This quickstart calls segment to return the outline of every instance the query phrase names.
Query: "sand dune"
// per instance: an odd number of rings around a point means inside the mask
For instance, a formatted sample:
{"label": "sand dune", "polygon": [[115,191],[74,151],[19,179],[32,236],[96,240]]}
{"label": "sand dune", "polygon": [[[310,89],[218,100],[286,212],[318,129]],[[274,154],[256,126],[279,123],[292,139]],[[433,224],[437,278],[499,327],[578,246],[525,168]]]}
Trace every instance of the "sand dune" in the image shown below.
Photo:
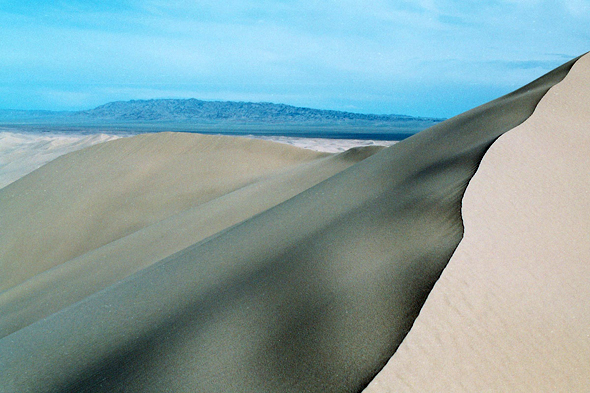
{"label": "sand dune", "polygon": [[[60,156],[95,144],[119,138],[134,135],[128,132],[123,133],[110,130],[108,134],[74,134],[70,133],[45,131],[41,132],[23,131],[17,127],[7,128],[0,128],[0,189]],[[397,141],[345,139],[307,138],[295,137],[243,135],[246,137],[273,141],[307,149],[324,152],[339,153],[355,147],[370,146],[391,146]]]}
{"label": "sand dune", "polygon": [[575,64],[564,80],[546,94],[528,120],[499,138],[485,155],[465,194],[462,210],[465,227],[465,236],[430,295],[412,329],[390,362],[365,392],[453,392],[457,391],[556,392],[586,392],[590,387],[590,194],[590,57],[586,55]]}
{"label": "sand dune", "polygon": [[489,147],[504,133],[529,123],[529,118],[546,92],[568,76],[574,60],[515,92],[442,123],[386,149],[358,149],[335,156],[262,141],[170,134],[132,137],[101,144],[63,156],[0,190],[1,268],[4,292],[0,293],[0,392],[98,392],[102,391],[181,392],[352,392],[362,390],[396,352],[372,386],[387,392],[396,369],[417,377],[416,365],[395,365],[399,343],[409,342],[427,308],[415,320],[433,286],[437,283],[428,305],[443,281],[436,282],[463,237],[461,206],[464,192]]}
{"label": "sand dune", "polygon": [[98,134],[90,135],[64,135],[21,133],[10,132],[11,130],[4,130],[0,128],[0,189],[65,153],[117,138],[115,135]]}
{"label": "sand dune", "polygon": [[[133,138],[120,139],[63,156],[0,191],[0,202],[4,208],[0,213],[0,221],[7,234],[0,239],[0,256],[5,274],[0,279],[0,290],[9,288],[43,271],[195,206],[205,203],[246,186],[272,173],[290,166],[327,156],[311,151],[249,139],[170,133],[140,135]],[[19,267],[24,259],[29,263],[26,270]]]}
{"label": "sand dune", "polygon": [[[82,241],[85,252],[70,260],[50,258],[45,255],[31,254],[16,257],[12,260],[16,266],[21,258],[26,258],[39,270],[46,270],[0,294],[0,338],[57,311],[123,278],[172,254],[280,203],[380,150],[379,147],[356,148],[340,154],[328,155],[294,149],[286,146],[263,144],[242,139],[181,134],[150,134],[140,139],[157,146],[175,139],[183,143],[190,142],[202,146],[213,141],[221,141],[224,150],[229,142],[243,144],[244,149],[253,144],[264,149],[267,158],[277,160],[277,169],[272,171],[265,170],[257,159],[261,154],[253,155],[247,185],[240,176],[224,180],[226,186],[204,202],[197,198],[210,191],[209,187],[192,192],[193,199],[180,211],[122,237],[118,232],[102,235],[115,239],[100,245]],[[86,218],[75,227],[70,224],[70,230],[51,234],[54,241],[66,248],[66,252],[75,247],[72,231],[78,232],[105,222],[101,205],[86,202],[85,208],[91,218]],[[145,183],[137,183],[127,194],[141,196],[126,203],[145,203],[152,188],[144,188]],[[212,160],[200,150],[191,154],[192,165],[207,158],[214,177],[224,173],[218,169],[219,161]],[[199,185],[199,179],[192,179],[179,167],[172,165],[160,176],[172,179],[183,176],[183,182],[192,181]],[[52,210],[67,210],[72,203],[72,199],[60,198]],[[58,161],[47,166],[37,174],[44,177],[47,172],[61,173],[54,167],[62,163]],[[109,172],[100,172],[96,176],[101,183],[113,184]],[[134,156],[134,165],[147,166],[153,157],[149,155],[142,159]],[[157,208],[168,210],[162,205],[146,205],[138,215],[143,215],[147,209],[154,215]],[[54,177],[53,181],[64,182],[72,175],[68,170]],[[103,191],[101,201],[110,199],[115,192],[111,187]],[[26,251],[31,237],[21,237],[21,255]],[[37,227],[26,226],[38,234],[47,222],[36,221]],[[294,162],[286,166],[280,162],[290,155]],[[125,144],[136,143],[139,139],[125,140]],[[240,162],[246,165],[246,157],[240,157]],[[110,146],[102,146],[101,151],[109,150]],[[53,268],[47,270],[48,263],[52,263]],[[31,202],[39,196],[32,194]],[[230,184],[235,189],[227,192]],[[73,195],[74,200],[78,201],[78,195]],[[31,274],[29,269],[22,274]]]}

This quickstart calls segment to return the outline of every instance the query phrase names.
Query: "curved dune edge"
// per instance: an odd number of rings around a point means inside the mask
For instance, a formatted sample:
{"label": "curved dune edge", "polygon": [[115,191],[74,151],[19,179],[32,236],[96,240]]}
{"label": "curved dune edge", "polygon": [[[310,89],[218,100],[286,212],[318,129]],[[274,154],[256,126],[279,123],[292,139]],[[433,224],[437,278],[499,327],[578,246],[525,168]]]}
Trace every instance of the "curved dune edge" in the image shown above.
{"label": "curved dune edge", "polygon": [[464,392],[483,391],[538,392],[587,392],[590,376],[590,236],[590,54],[577,61],[563,81],[551,88],[541,100],[532,116],[521,125],[501,136],[489,149],[466,190],[462,210],[465,228],[464,237],[430,294],[411,330],[390,361],[363,392]]}
{"label": "curved dune edge", "polygon": [[361,390],[383,366],[408,332],[429,292],[463,236],[460,207],[464,191],[486,150],[498,136],[527,120],[546,91],[566,76],[574,61],[513,93],[436,126],[372,156],[272,208],[212,236],[131,275],[82,300],[0,339],[0,386],[7,392],[72,391],[218,392],[223,391],[264,392],[336,392]]}

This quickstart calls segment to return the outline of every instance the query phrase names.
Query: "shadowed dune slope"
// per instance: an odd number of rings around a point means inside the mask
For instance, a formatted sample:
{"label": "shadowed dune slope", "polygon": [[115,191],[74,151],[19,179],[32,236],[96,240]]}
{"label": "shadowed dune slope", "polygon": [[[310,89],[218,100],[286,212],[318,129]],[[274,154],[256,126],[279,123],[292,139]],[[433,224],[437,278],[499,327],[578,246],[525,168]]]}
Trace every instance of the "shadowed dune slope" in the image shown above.
{"label": "shadowed dune slope", "polygon": [[[390,358],[410,328],[428,294],[462,237],[460,210],[462,196],[484,153],[497,137],[525,121],[548,89],[565,78],[574,60],[516,92],[433,127],[369,157],[273,207],[199,241],[159,261],[131,273],[90,296],[31,323],[0,339],[0,389],[4,392],[98,392],[102,391],[183,392],[340,392],[361,390]],[[158,170],[150,178],[161,191],[155,201],[172,201],[179,191],[158,182]],[[92,148],[68,156],[67,172],[87,161]],[[105,156],[133,160],[136,151],[120,152],[115,141],[101,146],[111,151]],[[31,182],[21,193],[37,186],[30,175],[14,183]],[[47,189],[65,187],[52,182],[50,173],[43,184]],[[68,279],[85,274],[83,268],[74,274],[56,275]],[[95,164],[110,169],[119,159]],[[240,172],[239,159],[230,153],[229,158]],[[132,253],[143,244],[139,241],[124,253]],[[114,252],[108,259],[124,259],[128,257]],[[122,242],[130,230],[116,232]],[[27,270],[26,261],[11,270]],[[115,192],[134,179],[128,179],[115,187]],[[25,284],[12,284],[10,291],[16,291]],[[161,233],[175,229],[162,224]]]}
{"label": "shadowed dune slope", "polygon": [[587,392],[590,386],[590,82],[590,55],[585,55],[575,65],[563,81],[549,90],[527,121],[499,138],[485,155],[465,194],[462,211],[465,227],[465,236],[428,298],[412,329],[389,363],[364,392]]}

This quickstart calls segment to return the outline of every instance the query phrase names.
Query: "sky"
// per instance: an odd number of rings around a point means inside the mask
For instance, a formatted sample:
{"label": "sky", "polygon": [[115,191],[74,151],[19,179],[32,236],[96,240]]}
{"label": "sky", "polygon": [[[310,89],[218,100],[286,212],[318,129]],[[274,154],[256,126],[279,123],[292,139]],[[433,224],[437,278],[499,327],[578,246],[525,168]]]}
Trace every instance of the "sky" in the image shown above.
{"label": "sky", "polygon": [[284,103],[299,106],[366,113],[393,114],[433,117],[451,117],[516,89],[590,49],[590,0],[409,0],[267,0],[251,1],[229,0],[175,1],[153,0],[0,0],[0,109],[80,110],[92,108],[110,101],[158,98],[183,98]]}

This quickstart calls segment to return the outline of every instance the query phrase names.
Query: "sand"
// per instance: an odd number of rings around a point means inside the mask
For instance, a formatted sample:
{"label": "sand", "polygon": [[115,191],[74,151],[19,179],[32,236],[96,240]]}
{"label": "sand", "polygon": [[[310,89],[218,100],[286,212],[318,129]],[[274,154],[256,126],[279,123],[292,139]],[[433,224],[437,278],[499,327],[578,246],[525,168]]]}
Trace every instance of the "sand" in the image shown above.
{"label": "sand", "polygon": [[580,392],[589,390],[590,375],[590,176],[590,56],[586,55],[576,63],[563,81],[549,90],[528,120],[499,138],[487,152],[466,191],[462,208],[465,230],[464,238],[429,296],[412,329],[394,356],[365,392],[472,392],[476,391],[513,392]]}
{"label": "sand", "polygon": [[[152,146],[174,145],[173,155],[160,158],[160,165],[167,160],[166,169],[159,177],[160,181],[183,177],[183,182],[192,181],[201,187],[191,191],[191,196],[176,213],[159,202],[164,199],[160,194],[152,195],[154,188],[143,181],[136,183],[125,192],[125,197],[119,196],[122,190],[116,181],[120,172],[99,171],[93,174],[106,189],[100,189],[98,185],[91,186],[95,203],[74,193],[51,199],[55,202],[49,207],[44,222],[37,216],[34,222],[27,222],[26,230],[52,239],[35,239],[34,235],[4,238],[19,246],[12,259],[5,257],[7,271],[11,260],[16,271],[20,260],[26,259],[42,273],[21,270],[21,276],[13,275],[13,281],[4,285],[14,287],[0,294],[0,338],[76,302],[132,273],[161,260],[170,255],[274,206],[380,150],[379,147],[356,148],[340,154],[322,154],[281,145],[254,142],[247,139],[166,133],[147,135],[120,143],[135,146],[139,142]],[[246,179],[234,169],[227,167],[235,177],[225,177],[222,189],[220,181],[203,181],[203,166],[200,161],[208,159],[209,177],[226,176],[218,160],[214,160],[202,147],[220,142],[224,152],[236,144],[241,149],[254,150],[254,155],[239,158],[241,165],[247,165],[247,157],[251,160]],[[119,220],[107,226],[107,220],[112,219],[111,215],[105,216],[101,203],[114,197],[127,201],[119,209],[124,210],[130,203],[137,211],[132,218],[124,217],[123,224],[137,226],[140,219],[143,226],[127,234],[119,231]],[[49,173],[63,173],[53,177],[51,181],[61,183],[69,181],[74,188],[82,187],[78,183],[86,184],[87,178],[80,175],[71,181],[72,171],[62,171],[62,164],[73,158],[69,155],[40,170],[31,181],[37,183]],[[42,231],[43,227],[51,225],[50,221],[62,219],[53,215],[55,211],[65,211],[84,202],[84,209],[91,218],[64,224],[68,229],[47,233]],[[197,174],[188,174],[184,168],[176,165],[178,144],[188,145],[189,142],[202,148],[181,159],[201,168]],[[84,152],[85,160],[95,171],[97,163],[105,158],[104,151],[119,150],[119,146],[96,146],[96,157],[90,158],[95,152],[91,150]],[[89,242],[86,238],[76,239],[75,235],[101,224],[103,241],[99,243],[98,237]],[[138,176],[135,166],[148,167],[153,158],[153,154],[145,154],[142,159],[136,151],[133,160],[134,167],[126,170],[132,172],[128,176]],[[51,253],[40,254],[38,249],[26,248],[31,240],[48,243],[57,242]],[[7,226],[23,224],[18,218],[22,213],[14,208],[11,221],[7,219]],[[272,172],[263,166],[263,156],[274,161]],[[37,193],[28,194],[30,207],[39,197]],[[147,213],[160,215],[149,223],[145,223]],[[9,201],[22,207],[23,198],[17,197]],[[67,257],[84,246],[84,252],[77,251],[71,259]],[[174,191],[168,184],[165,192]],[[214,183],[217,188],[204,187]],[[157,206],[149,202],[155,198]],[[13,284],[20,277],[20,285]],[[225,155],[218,155],[225,161]],[[166,218],[158,220],[164,214]]]}
{"label": "sand", "polygon": [[0,129],[0,189],[22,177],[61,155],[99,143],[119,138],[115,135],[100,134],[86,135],[59,135],[48,133],[19,133],[9,129]]}
{"label": "sand", "polygon": [[355,147],[374,146],[391,146],[399,141],[377,140],[345,139],[312,138],[289,137],[283,136],[261,136],[249,135],[249,137],[283,143],[298,147],[324,152],[337,153],[345,151]]}
{"label": "sand", "polygon": [[[164,134],[154,137],[140,136],[108,142],[65,155],[0,190],[0,219],[0,225],[11,240],[0,245],[3,291],[0,295],[3,336],[0,340],[0,392],[126,391],[159,392],[352,392],[362,390],[386,364],[407,334],[413,335],[422,306],[463,237],[461,208],[464,192],[486,152],[502,134],[526,122],[547,91],[567,77],[574,60],[520,90],[437,125],[391,147],[359,149],[337,155],[314,152],[268,142],[215,137],[211,139]],[[389,380],[378,385],[388,390]],[[178,235],[184,239],[172,246]]]}
{"label": "sand", "polygon": [[[0,190],[0,202],[4,208],[0,213],[0,222],[7,234],[0,239],[0,256],[5,274],[0,279],[0,291],[15,285],[43,271],[198,205],[206,203],[251,184],[264,177],[294,165],[325,157],[326,154],[261,141],[215,136],[196,136],[178,133],[141,134],[133,138],[124,138],[65,155],[14,183]],[[19,267],[24,259],[29,264],[26,270]]]}
{"label": "sand", "polygon": [[[111,130],[104,130],[100,133],[82,133],[60,132],[52,131],[49,125],[48,130],[41,132],[35,132],[28,130],[22,130],[17,126],[10,128],[0,128],[0,189],[15,181],[60,156],[98,143],[139,134],[115,132]],[[355,147],[373,146],[391,146],[398,141],[347,139],[307,138],[295,137],[243,135],[245,137],[272,141],[321,152],[340,153]]]}

